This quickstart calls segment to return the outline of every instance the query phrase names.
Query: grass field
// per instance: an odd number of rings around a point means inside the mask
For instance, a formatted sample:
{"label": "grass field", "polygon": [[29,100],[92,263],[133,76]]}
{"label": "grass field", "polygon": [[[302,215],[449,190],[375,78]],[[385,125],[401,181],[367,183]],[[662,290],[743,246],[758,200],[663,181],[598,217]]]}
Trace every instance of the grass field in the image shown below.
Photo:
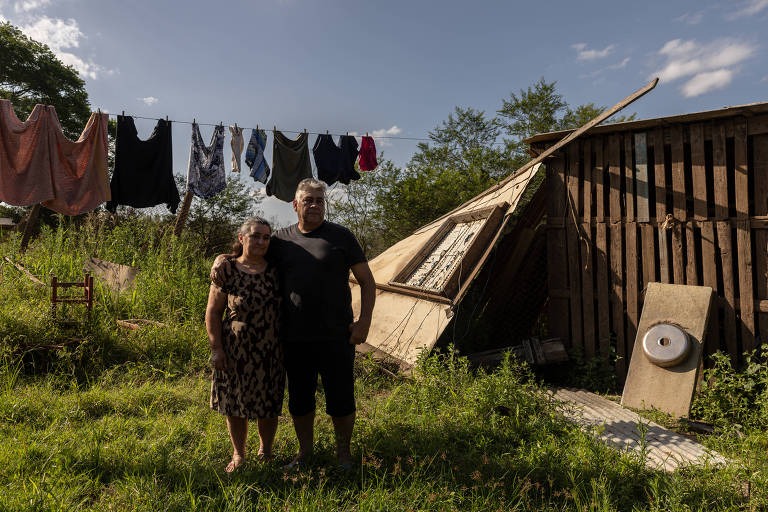
{"label": "grass field", "polygon": [[[141,271],[136,290],[116,296],[100,289],[90,325],[69,333],[50,319],[46,288],[35,285],[9,264],[0,265],[0,510],[710,510],[764,510],[768,508],[768,396],[765,391],[765,366],[758,362],[752,379],[722,367],[718,376],[724,386],[706,389],[696,404],[697,414],[719,425],[716,433],[701,440],[733,461],[725,468],[691,467],[669,474],[648,470],[637,455],[614,452],[563,419],[545,386],[524,365],[510,360],[491,373],[470,369],[466,360],[449,352],[425,358],[411,377],[392,378],[380,372],[372,361],[361,360],[357,369],[358,422],[353,440],[354,470],[346,473],[334,467],[332,426],[326,416],[318,414],[316,455],[307,471],[285,474],[280,468],[297,450],[289,419],[282,417],[275,448],[277,462],[266,465],[251,461],[233,477],[222,471],[232,452],[223,418],[207,408],[209,380],[203,314],[211,259],[201,254],[193,238],[174,239],[161,229],[137,219],[108,229],[89,219],[82,225],[44,231],[25,255],[19,255],[16,237],[0,243],[0,250],[44,279],[52,272],[64,279],[77,278],[87,255],[134,265]],[[148,318],[167,324],[135,332],[118,329],[116,318]],[[74,337],[85,340],[58,351],[34,351],[29,346]],[[255,431],[249,432],[249,447],[257,447]]]}

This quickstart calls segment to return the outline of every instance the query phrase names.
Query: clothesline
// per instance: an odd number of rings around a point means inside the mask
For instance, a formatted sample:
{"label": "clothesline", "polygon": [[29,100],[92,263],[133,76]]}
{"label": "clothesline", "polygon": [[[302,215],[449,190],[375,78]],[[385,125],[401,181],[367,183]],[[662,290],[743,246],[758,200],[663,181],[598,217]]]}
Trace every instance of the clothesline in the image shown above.
{"label": "clothesline", "polygon": [[[256,128],[269,132],[279,131],[283,133],[288,133],[297,134],[306,133],[310,135],[322,135],[329,134],[334,136],[349,135],[349,132],[343,134],[339,134],[324,132],[316,132],[304,130],[291,130],[274,128],[270,129],[259,126]],[[416,137],[386,136],[372,136],[377,139],[390,139],[401,140],[424,141],[430,141],[433,139]],[[128,114],[135,119],[139,119],[156,121],[163,118],[147,117]],[[195,119],[194,123],[200,126],[207,126],[216,127],[224,123],[209,123],[197,122]],[[169,122],[193,125],[194,122],[177,120],[163,119]],[[127,115],[121,114],[107,113],[108,116],[116,118],[119,115]],[[244,130],[255,129],[251,127],[243,127],[236,125]]]}
{"label": "clothesline", "polygon": [[[297,134],[306,133],[310,135],[323,135],[327,134],[335,136],[349,135],[349,131],[343,134],[340,133],[318,132],[303,130],[286,130],[274,128],[270,129],[259,126],[257,128],[270,132],[280,131],[283,133]],[[402,140],[419,141],[434,142],[432,138],[416,137],[409,137],[386,135],[379,136],[377,135],[371,135],[376,139]],[[156,121],[162,118],[131,115],[134,119],[139,119]],[[198,126],[208,126],[215,127],[224,123],[208,123],[198,122],[194,121]],[[170,120],[166,118],[167,121],[175,123],[187,124],[191,125],[194,122],[175,120]],[[504,141],[494,141],[489,145],[503,145]],[[244,130],[251,130],[256,128],[250,127],[238,127]],[[118,114],[108,113],[110,117],[117,117]],[[358,136],[361,134],[353,134]],[[367,131],[366,135],[370,134]],[[123,113],[122,115],[127,115]]]}

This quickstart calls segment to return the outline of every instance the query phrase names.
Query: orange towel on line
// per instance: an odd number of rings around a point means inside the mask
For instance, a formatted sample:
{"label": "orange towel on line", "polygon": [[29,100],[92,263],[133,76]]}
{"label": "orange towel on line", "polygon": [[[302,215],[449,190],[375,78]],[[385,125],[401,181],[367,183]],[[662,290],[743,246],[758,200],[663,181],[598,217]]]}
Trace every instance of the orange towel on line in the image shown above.
{"label": "orange towel on line", "polygon": [[107,131],[108,115],[93,113],[78,141],[71,141],[63,134],[54,106],[36,105],[26,122],[19,121],[8,100],[0,100],[0,200],[13,205],[24,206],[40,202],[44,206],[62,214],[75,215],[90,211],[111,198],[107,172]]}

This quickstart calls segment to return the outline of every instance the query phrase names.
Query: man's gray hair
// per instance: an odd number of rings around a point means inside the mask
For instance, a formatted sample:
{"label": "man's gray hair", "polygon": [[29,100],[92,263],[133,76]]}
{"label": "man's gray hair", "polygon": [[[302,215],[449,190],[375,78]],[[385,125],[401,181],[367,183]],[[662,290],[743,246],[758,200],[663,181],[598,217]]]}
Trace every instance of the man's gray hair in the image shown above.
{"label": "man's gray hair", "polygon": [[305,178],[298,183],[297,188],[295,194],[295,199],[298,199],[301,192],[309,190],[321,190],[324,197],[326,193],[327,186],[324,182],[313,178]]}

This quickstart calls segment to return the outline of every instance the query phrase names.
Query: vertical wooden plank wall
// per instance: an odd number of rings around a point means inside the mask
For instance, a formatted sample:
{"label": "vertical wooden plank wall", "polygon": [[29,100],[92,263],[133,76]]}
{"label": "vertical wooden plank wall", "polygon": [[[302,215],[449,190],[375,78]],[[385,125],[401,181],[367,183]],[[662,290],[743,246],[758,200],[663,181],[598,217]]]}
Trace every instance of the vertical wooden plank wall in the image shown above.
{"label": "vertical wooden plank wall", "polygon": [[626,131],[585,137],[569,145],[548,166],[549,191],[548,247],[550,298],[550,334],[568,339],[588,356],[607,356],[615,349],[617,378],[623,382],[634,344],[646,285],[653,281],[710,286],[718,296],[706,345],[707,355],[722,349],[738,364],[742,353],[753,349],[768,336],[768,134],[749,135],[747,118],[737,117],[726,119],[676,124],[634,132]]}

